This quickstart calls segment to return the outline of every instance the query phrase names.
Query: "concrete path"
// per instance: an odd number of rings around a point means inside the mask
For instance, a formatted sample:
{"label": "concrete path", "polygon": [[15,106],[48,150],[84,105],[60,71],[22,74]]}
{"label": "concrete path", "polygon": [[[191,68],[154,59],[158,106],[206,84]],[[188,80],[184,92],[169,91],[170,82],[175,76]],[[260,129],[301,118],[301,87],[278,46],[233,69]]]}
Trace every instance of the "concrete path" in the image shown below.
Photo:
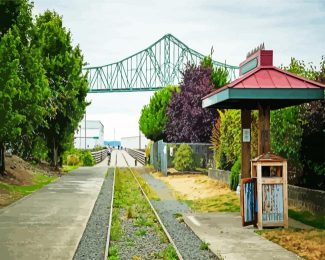
{"label": "concrete path", "polygon": [[107,159],[101,163],[93,167],[83,167],[65,175],[55,182],[5,208],[0,210],[0,259],[8,260],[15,259],[23,260],[52,259],[58,260],[72,259],[85,228],[101,188],[107,168]]}
{"label": "concrete path", "polygon": [[297,255],[262,237],[255,233],[253,227],[249,227],[243,228],[241,225],[241,218],[239,213],[230,213],[222,212],[220,213],[197,213],[185,214],[184,219],[187,225],[189,225],[194,232],[201,240],[210,243],[209,247],[215,254],[220,255],[227,260],[261,260],[259,259],[268,260],[280,259],[283,260],[300,259]]}
{"label": "concrete path", "polygon": [[[124,150],[113,150],[112,153],[111,158],[111,162],[110,166],[125,167],[127,167],[128,166],[125,160],[126,159],[130,167],[135,167],[135,159]],[[137,166],[142,167],[142,165],[138,165],[141,163],[137,163]]]}

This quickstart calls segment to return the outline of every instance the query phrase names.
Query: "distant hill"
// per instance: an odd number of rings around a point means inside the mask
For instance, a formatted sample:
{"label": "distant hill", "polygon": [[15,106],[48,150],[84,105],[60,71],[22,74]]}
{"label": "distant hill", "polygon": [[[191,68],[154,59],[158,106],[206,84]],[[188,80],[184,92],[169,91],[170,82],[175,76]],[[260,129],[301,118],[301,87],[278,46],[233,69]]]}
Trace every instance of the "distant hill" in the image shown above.
{"label": "distant hill", "polygon": [[104,141],[104,145],[107,146],[109,145],[110,146],[114,147],[121,146],[121,141]]}

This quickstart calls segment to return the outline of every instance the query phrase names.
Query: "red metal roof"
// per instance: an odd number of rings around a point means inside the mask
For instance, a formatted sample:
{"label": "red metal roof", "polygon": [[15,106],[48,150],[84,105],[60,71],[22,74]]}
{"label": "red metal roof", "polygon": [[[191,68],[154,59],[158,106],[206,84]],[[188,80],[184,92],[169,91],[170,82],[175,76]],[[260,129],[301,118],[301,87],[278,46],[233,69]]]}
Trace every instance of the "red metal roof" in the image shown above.
{"label": "red metal roof", "polygon": [[318,88],[325,88],[325,86],[320,83],[314,81],[308,80],[304,78],[280,69],[273,66],[260,66],[247,73],[235,80],[221,88],[216,90],[202,99],[204,99],[222,91],[223,90],[228,88],[249,89],[254,89],[258,88],[262,89],[277,89],[281,88],[290,89],[295,89]]}

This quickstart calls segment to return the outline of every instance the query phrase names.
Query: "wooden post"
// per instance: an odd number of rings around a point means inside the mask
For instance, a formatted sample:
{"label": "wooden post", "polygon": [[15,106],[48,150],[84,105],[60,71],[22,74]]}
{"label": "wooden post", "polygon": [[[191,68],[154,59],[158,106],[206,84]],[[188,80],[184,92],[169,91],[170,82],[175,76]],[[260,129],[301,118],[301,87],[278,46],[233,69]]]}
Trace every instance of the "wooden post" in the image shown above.
{"label": "wooden post", "polygon": [[[241,129],[242,127],[241,136],[241,177],[242,179],[246,178],[250,178],[250,169],[251,149],[251,120],[252,122],[251,115],[251,110],[245,109],[241,109]],[[244,131],[249,132],[249,140],[244,140]]]}
{"label": "wooden post", "polygon": [[257,200],[258,214],[257,212],[258,217],[257,224],[259,229],[263,229],[262,212],[262,168],[261,163],[258,162],[257,165]]}
{"label": "wooden post", "polygon": [[259,155],[270,152],[270,107],[269,105],[265,105],[259,104],[258,107],[259,107],[258,124],[258,155]]}
{"label": "wooden post", "polygon": [[284,216],[284,227],[287,228],[288,228],[288,193],[287,175],[287,162],[284,162],[283,167],[282,175],[283,183],[283,204],[284,210],[283,208]]}

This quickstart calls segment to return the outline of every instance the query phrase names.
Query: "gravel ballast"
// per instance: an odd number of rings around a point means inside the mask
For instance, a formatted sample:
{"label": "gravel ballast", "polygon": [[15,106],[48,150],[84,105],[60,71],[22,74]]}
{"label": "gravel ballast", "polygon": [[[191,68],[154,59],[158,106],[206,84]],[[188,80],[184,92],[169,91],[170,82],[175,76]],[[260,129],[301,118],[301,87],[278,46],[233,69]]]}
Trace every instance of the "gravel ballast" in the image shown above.
{"label": "gravel ballast", "polygon": [[105,250],[109,220],[110,212],[110,205],[112,193],[113,179],[114,168],[109,168],[107,176],[104,181],[92,212],[87,224],[86,228],[80,241],[76,252],[73,259],[76,260],[103,259],[105,254]]}
{"label": "gravel ballast", "polygon": [[113,215],[110,238],[109,259],[119,259],[123,260],[134,259],[150,260],[155,259],[176,259],[176,253],[165,235],[148,202],[141,192],[137,183],[129,169],[125,168],[120,168],[116,170],[116,179]]}
{"label": "gravel ballast", "polygon": [[[192,212],[187,205],[174,199],[169,199],[167,200],[159,200],[161,201],[152,200],[151,202],[155,208],[158,214],[172,238],[181,254],[184,259],[192,260],[196,260],[219,259],[216,255],[209,250],[201,250],[200,247],[203,241],[200,240],[196,235],[184,222],[177,220],[174,214],[182,214]],[[154,190],[156,190],[157,194],[161,194],[163,189],[164,193],[170,192],[166,184],[150,175],[145,173],[139,169],[136,170],[143,173],[141,175]],[[167,197],[173,197],[171,195]]]}

